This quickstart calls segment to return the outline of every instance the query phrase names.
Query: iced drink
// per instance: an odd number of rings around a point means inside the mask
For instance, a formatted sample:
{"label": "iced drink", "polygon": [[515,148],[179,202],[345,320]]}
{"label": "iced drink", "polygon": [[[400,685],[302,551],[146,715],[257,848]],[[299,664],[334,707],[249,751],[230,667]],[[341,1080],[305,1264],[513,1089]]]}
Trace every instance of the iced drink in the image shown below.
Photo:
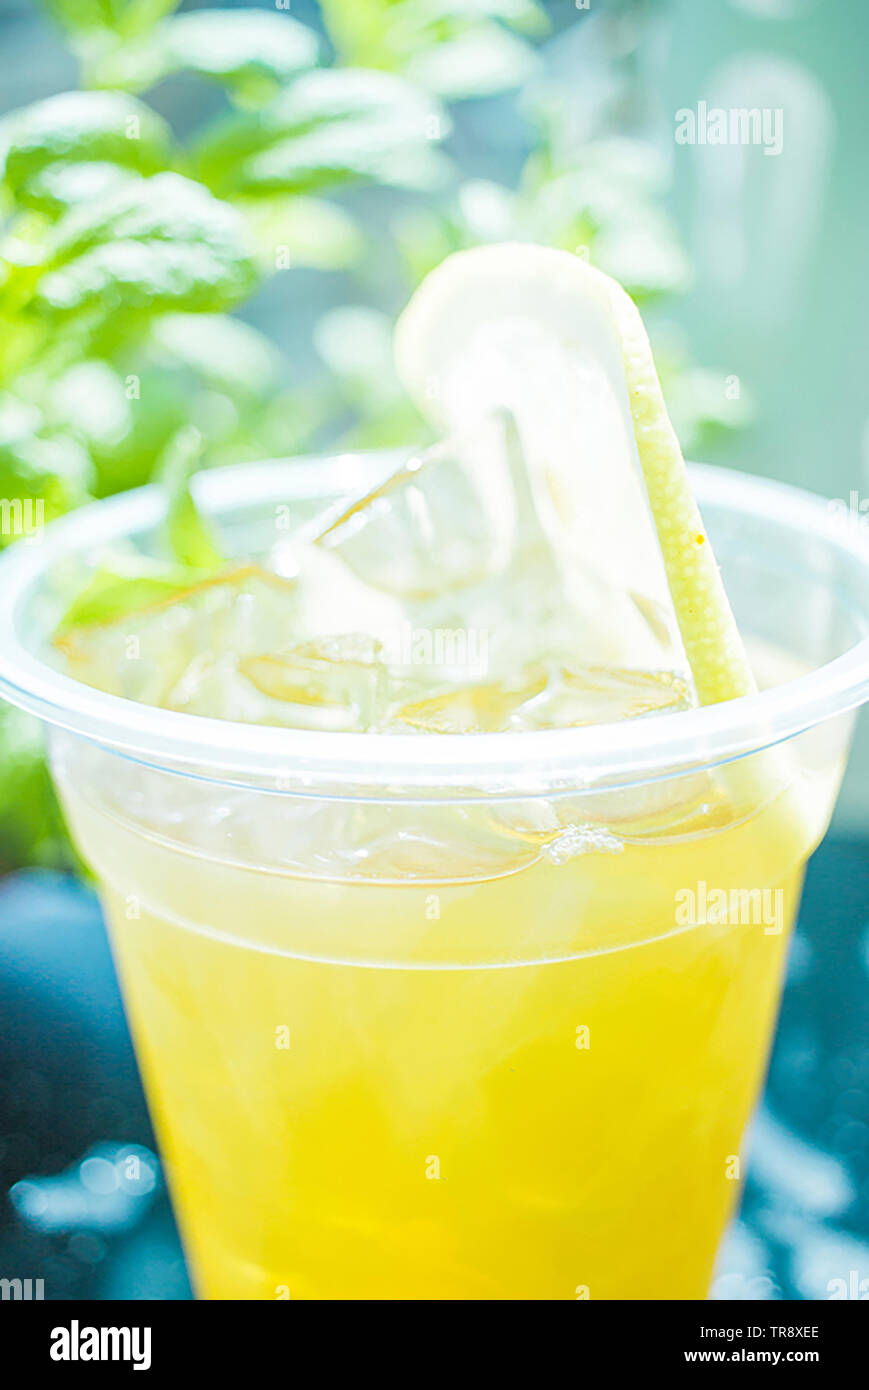
{"label": "iced drink", "polygon": [[[2,689],[52,722],[52,765],[77,846],[98,877],[136,1048],[197,1294],[205,1298],[664,1299],[705,1297],[719,1240],[745,1175],[745,1129],[763,1077],[805,862],[826,829],[846,754],[851,711],[867,688],[865,562],[846,539],[820,533],[815,503],[728,494],[716,510],[751,649],[738,629],[668,420],[638,314],[616,285],[564,253],[506,246],[454,257],[422,287],[400,325],[397,356],[407,386],[445,441],[412,457],[383,461],[376,482],[327,490],[318,502],[292,463],[207,479],[228,562],[154,598],[155,527],[128,511],[100,512],[103,541],[136,536],[146,578],[128,588],[90,558],[90,585],[56,629],[52,671],[18,647],[24,678],[0,670]],[[49,560],[18,576],[17,624],[39,630]],[[67,526],[57,560],[81,559],[85,542]]]}

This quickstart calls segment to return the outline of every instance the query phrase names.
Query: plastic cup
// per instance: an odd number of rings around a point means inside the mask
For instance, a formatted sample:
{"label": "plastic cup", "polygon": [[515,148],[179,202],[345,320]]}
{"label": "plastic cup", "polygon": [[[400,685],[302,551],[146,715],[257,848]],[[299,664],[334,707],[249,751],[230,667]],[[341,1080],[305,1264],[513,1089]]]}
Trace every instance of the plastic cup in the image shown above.
{"label": "plastic cup", "polygon": [[[779,998],[783,960],[806,860],[825,831],[845,764],[855,710],[869,692],[869,542],[821,499],[777,484],[695,465],[692,477],[742,631],[775,684],[755,696],[714,707],[610,725],[530,733],[421,736],[298,731],[199,718],[114,698],[61,675],[47,651],[61,591],[114,540],[154,547],[165,501],[153,487],[91,506],[51,526],[40,544],[19,544],[0,559],[0,693],[46,722],[54,775],[76,845],[99,879],[126,1007],[196,1291],[207,1298],[703,1298],[720,1236],[740,1189],[744,1129],[761,1085]],[[198,499],[234,555],[265,551],[273,541],[276,513],[287,506],[300,521],[331,499],[375,482],[393,460],[343,457],[217,470],[197,478]]]}

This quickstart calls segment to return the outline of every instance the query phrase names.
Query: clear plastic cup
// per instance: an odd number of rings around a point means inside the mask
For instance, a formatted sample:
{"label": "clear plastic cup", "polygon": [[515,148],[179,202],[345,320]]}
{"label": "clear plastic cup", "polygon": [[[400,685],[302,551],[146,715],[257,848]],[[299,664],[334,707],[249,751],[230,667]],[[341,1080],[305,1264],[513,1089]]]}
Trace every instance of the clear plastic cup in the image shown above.
{"label": "clear plastic cup", "polygon": [[[418,736],[297,731],[206,719],[131,703],[75,682],[55,669],[47,649],[61,594],[116,539],[154,548],[165,502],[153,487],[92,506],[48,528],[40,545],[18,544],[0,560],[0,693],[47,723],[53,772],[76,844],[98,877],[145,1085],[196,1290],[206,1298],[694,1298],[706,1295],[718,1240],[739,1191],[743,1134],[763,1076],[805,861],[826,830],[844,766],[856,708],[869,692],[869,541],[821,499],[780,485],[695,465],[692,477],[740,625],[769,689],[730,704],[612,725],[529,733]],[[197,478],[198,498],[233,555],[268,550],[280,507],[302,520],[328,500],[378,481],[395,460],[345,457],[220,469]]]}

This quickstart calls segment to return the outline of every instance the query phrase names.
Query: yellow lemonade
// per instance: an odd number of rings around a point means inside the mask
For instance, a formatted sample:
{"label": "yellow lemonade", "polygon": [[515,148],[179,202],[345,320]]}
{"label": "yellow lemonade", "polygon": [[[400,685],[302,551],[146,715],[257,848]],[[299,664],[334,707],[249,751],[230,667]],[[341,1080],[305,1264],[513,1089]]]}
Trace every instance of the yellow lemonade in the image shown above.
{"label": "yellow lemonade", "polygon": [[[805,861],[827,827],[849,732],[845,724],[814,732],[817,714],[779,731],[758,688],[783,679],[750,662],[666,411],[640,316],[620,286],[566,253],[506,244],[449,257],[419,288],[397,327],[397,366],[412,398],[450,438],[349,494],[345,487],[280,536],[280,492],[236,532],[227,508],[233,564],[154,596],[152,561],[134,594],[113,571],[97,573],[56,638],[78,700],[122,724],[113,743],[54,734],[53,767],[77,844],[98,875],[139,1060],[197,1293],[215,1299],[680,1299],[706,1296],[718,1242],[741,1186],[744,1132],[762,1078]],[[702,707],[742,701],[737,730]],[[776,540],[768,525],[740,549],[740,563]],[[753,636],[776,643],[786,604]]]}
{"label": "yellow lemonade", "polygon": [[[77,842],[100,876],[129,1018],[196,1290],[207,1298],[449,1299],[702,1298],[707,1294],[717,1244],[740,1189],[742,1137],[764,1070],[805,858],[823,831],[834,788],[814,793],[820,823],[799,833],[785,795],[744,819],[695,795],[697,779],[686,779],[686,805],[678,807],[679,779],[638,816],[647,788],[600,807],[621,829],[542,844],[526,827],[527,804],[437,808],[442,854],[431,857],[432,826],[380,850],[366,878],[319,877],[264,868],[265,849],[226,812],[221,855],[184,842],[190,828],[156,832],[147,815],[118,815],[111,771],[89,777],[55,768]],[[731,895],[728,921],[708,909],[719,887]],[[476,835],[478,816],[498,822]]]}

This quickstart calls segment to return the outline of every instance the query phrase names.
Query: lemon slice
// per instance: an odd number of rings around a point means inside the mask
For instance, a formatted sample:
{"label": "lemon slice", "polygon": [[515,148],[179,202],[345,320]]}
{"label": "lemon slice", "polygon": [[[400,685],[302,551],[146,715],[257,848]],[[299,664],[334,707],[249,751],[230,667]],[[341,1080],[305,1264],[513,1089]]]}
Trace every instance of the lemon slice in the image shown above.
{"label": "lemon slice", "polygon": [[674,614],[699,703],[709,704],[749,694],[757,688],[688,479],[678,440],[668,417],[645,329],[635,304],[615,281],[567,252],[526,244],[503,244],[460,252],[446,259],[419,287],[396,327],[397,369],[410,395],[441,430],[456,431],[486,411],[505,407],[515,416],[533,472],[540,514],[567,568],[608,577],[612,591],[619,589]]}

